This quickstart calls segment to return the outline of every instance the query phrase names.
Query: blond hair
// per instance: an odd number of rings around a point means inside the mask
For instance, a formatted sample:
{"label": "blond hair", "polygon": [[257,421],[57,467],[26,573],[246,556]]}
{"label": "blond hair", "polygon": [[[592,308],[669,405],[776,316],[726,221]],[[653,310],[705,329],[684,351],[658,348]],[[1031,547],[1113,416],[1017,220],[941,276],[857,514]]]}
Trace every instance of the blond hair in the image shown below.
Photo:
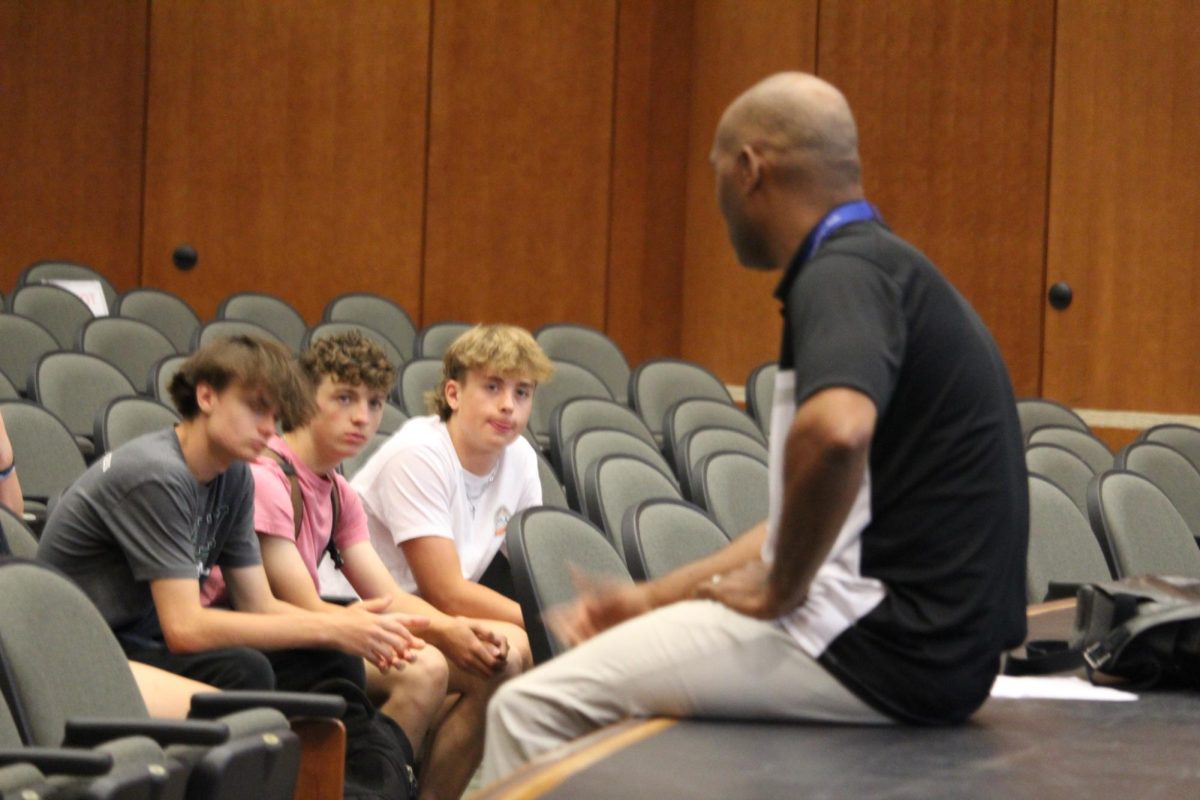
{"label": "blond hair", "polygon": [[450,346],[443,356],[443,373],[437,389],[426,394],[426,404],[429,411],[436,414],[444,421],[449,420],[454,412],[445,398],[445,388],[449,381],[464,382],[470,370],[482,370],[501,375],[519,374],[526,376],[536,384],[549,380],[554,371],[553,364],[528,331],[516,326],[502,324],[477,325],[463,333]]}

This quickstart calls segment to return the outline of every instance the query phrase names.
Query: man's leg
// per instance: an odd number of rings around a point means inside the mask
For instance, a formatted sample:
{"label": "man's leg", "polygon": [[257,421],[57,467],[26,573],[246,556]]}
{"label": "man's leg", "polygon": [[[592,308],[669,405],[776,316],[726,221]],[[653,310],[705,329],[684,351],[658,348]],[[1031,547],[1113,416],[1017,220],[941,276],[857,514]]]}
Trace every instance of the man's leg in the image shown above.
{"label": "man's leg", "polygon": [[697,716],[883,724],[891,721],[855,697],[811,658],[777,624],[750,619],[712,601],[690,601],[669,606],[617,626],[500,688],[489,707],[484,768],[484,781],[498,780],[531,758],[604,725],[632,716]]}
{"label": "man's leg", "polygon": [[273,690],[275,686],[275,675],[266,657],[262,652],[246,647],[222,648],[198,653],[182,654],[172,653],[164,646],[160,648],[128,650],[127,655],[131,661],[137,661],[220,689],[233,690]]}

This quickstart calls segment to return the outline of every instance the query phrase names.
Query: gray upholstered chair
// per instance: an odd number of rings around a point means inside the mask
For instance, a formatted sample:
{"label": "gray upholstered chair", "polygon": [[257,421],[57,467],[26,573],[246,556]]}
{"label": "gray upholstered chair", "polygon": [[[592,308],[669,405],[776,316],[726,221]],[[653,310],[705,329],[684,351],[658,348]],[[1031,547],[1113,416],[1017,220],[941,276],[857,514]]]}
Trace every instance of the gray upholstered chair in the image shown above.
{"label": "gray upholstered chair", "polygon": [[1044,425],[1036,428],[1029,435],[1027,445],[1054,444],[1066,448],[1084,460],[1096,474],[1112,468],[1113,464],[1113,455],[1105,444],[1089,432],[1062,425]]}
{"label": "gray upholstered chair", "polygon": [[1187,524],[1166,495],[1145,477],[1128,471],[1111,470],[1097,476],[1089,488],[1088,508],[1091,526],[1108,545],[1115,573],[1121,577],[1156,573],[1200,578],[1200,551]]}
{"label": "gray upholstered chair", "polygon": [[745,386],[746,398],[746,411],[757,423],[764,436],[769,436],[774,392],[774,383],[778,368],[778,363],[774,361],[768,361],[755,367],[749,375]]}
{"label": "gray upholstered chair", "polygon": [[767,465],[753,456],[738,452],[721,451],[705,457],[698,466],[699,483],[692,487],[692,500],[705,509],[731,538],[739,536],[767,518],[769,489]]}
{"label": "gray upholstered chair", "polygon": [[685,496],[691,499],[693,488],[699,481],[698,467],[700,462],[710,454],[721,451],[732,451],[746,453],[766,463],[768,459],[768,451],[766,445],[759,439],[739,431],[723,427],[702,427],[688,433],[673,451],[675,473],[684,489]]}
{"label": "gray upholstered chair", "polygon": [[405,362],[413,358],[416,330],[410,315],[398,304],[378,294],[363,292],[341,294],[329,302],[323,311],[322,322],[354,322],[370,327],[386,337],[403,356]]}
{"label": "gray upholstered chair", "polygon": [[422,416],[428,414],[425,403],[426,393],[436,390],[442,376],[443,366],[441,359],[431,358],[422,358],[410,361],[401,367],[391,394],[393,401],[410,416]]}
{"label": "gray upholstered chair", "polygon": [[122,294],[113,313],[123,318],[134,319],[149,324],[169,339],[178,353],[185,353],[190,349],[196,329],[200,327],[201,321],[189,304],[175,294],[154,288],[140,288],[130,290]]}
{"label": "gray upholstered chair", "polygon": [[630,585],[632,580],[623,562],[602,533],[584,518],[568,510],[539,506],[518,512],[509,522],[506,533],[506,542],[514,583],[535,662],[542,663],[566,648],[546,627],[543,621],[543,611],[575,599],[578,594],[572,575],[572,567],[592,576]]}
{"label": "gray upholstered chair", "polygon": [[32,284],[17,289],[8,299],[9,312],[36,321],[52,335],[61,349],[73,349],[79,329],[87,322],[94,318],[92,311],[81,299],[71,292],[56,286]]}
{"label": "gray upholstered chair", "polygon": [[705,398],[687,398],[674,403],[663,415],[663,451],[669,462],[678,463],[676,453],[685,437],[701,427],[723,427],[738,431],[766,446],[766,440],[756,422],[737,407],[721,401]]}
{"label": "gray upholstered chair", "polygon": [[542,505],[551,506],[564,509],[569,508],[564,489],[557,474],[552,465],[542,453],[537,453],[539,479],[542,491]]}
{"label": "gray upholstered chair", "polygon": [[26,390],[28,377],[34,365],[42,355],[62,349],[52,334],[36,321],[18,315],[5,313],[0,315],[0,340],[3,344],[0,348],[0,370],[21,394]]}
{"label": "gray upholstered chair", "polygon": [[300,352],[308,326],[298,311],[283,299],[270,294],[259,292],[237,292],[226,297],[217,308],[215,320],[241,320],[254,322],[272,333],[294,352]]}
{"label": "gray upholstered chair", "polygon": [[569,441],[563,453],[562,477],[570,507],[591,517],[586,507],[585,480],[589,467],[603,456],[613,454],[634,456],[654,466],[671,480],[675,481],[671,468],[658,450],[638,437],[621,430],[606,428],[595,428],[580,432]]}
{"label": "gray upholstered chair", "polygon": [[562,404],[572,399],[582,397],[591,397],[611,400],[612,396],[605,384],[596,376],[585,368],[568,362],[556,361],[554,365],[555,371],[550,380],[539,385],[534,394],[531,413],[527,427],[541,447],[545,447],[549,442],[549,434],[551,419],[554,411]]}
{"label": "gray upholstered chair", "polygon": [[1041,398],[1022,398],[1017,400],[1017,410],[1022,434],[1027,442],[1029,436],[1036,428],[1047,425],[1057,425],[1071,427],[1084,432],[1090,432],[1090,428],[1077,413],[1068,407],[1055,401]]}
{"label": "gray upholstered chair", "polygon": [[603,332],[586,326],[573,323],[552,323],[540,327],[534,335],[537,342],[552,360],[565,361],[580,365],[596,375],[606,386],[614,399],[622,404],[627,402],[628,383],[631,372],[628,361],[618,345]]}
{"label": "gray upholstered chair", "polygon": [[435,358],[440,360],[453,341],[472,327],[469,323],[457,321],[443,321],[430,324],[419,332],[414,340],[413,351],[415,358]]}
{"label": "gray upholstered chair", "polygon": [[621,537],[626,564],[634,580],[650,580],[663,576],[677,568],[707,556],[728,544],[730,539],[721,528],[699,508],[682,500],[665,498],[646,500],[636,505],[623,517]]}
{"label": "gray upholstered chair", "polygon": [[696,363],[672,358],[658,358],[643,363],[631,373],[629,388],[629,401],[658,440],[663,438],[664,414],[678,401],[690,398],[706,398],[719,401],[733,406],[733,400],[725,386],[713,373]]}
{"label": "gray upholstered chair", "polygon": [[85,458],[90,460],[97,452],[93,438],[97,414],[110,401],[118,397],[136,396],[138,391],[118,368],[98,357],[76,352],[57,352],[48,354],[39,359],[31,374],[28,387],[29,396],[58,417],[71,432]]}
{"label": "gray upholstered chair", "polygon": [[1078,584],[1110,580],[1112,575],[1103,550],[1085,517],[1066,493],[1050,480],[1038,475],[1029,475],[1030,524],[1029,547],[1027,555],[1027,602],[1035,603],[1074,595]]}
{"label": "gray upholstered chair", "polygon": [[33,403],[24,401],[0,402],[0,408],[18,465],[26,515],[34,521],[35,529],[44,521],[48,501],[62,492],[85,471],[86,464],[75,438],[63,423],[51,412]]}
{"label": "gray upholstered chair", "polygon": [[625,431],[641,439],[653,447],[658,447],[653,435],[637,414],[632,409],[613,400],[597,397],[577,397],[562,402],[553,412],[550,417],[548,450],[552,461],[561,476],[563,469],[563,452],[568,442],[580,432],[595,428],[607,428]]}
{"label": "gray upholstered chair", "polygon": [[1087,489],[1096,473],[1079,455],[1064,447],[1053,444],[1037,444],[1028,447],[1025,452],[1025,459],[1028,472],[1047,478],[1067,494],[1075,504],[1086,520],[1087,514]]}
{"label": "gray upholstered chair", "polygon": [[160,402],[149,398],[125,396],[112,399],[97,413],[94,425],[93,441],[98,454],[110,452],[142,435],[174,426],[180,419],[176,411]]}
{"label": "gray upholstered chair", "polygon": [[1194,537],[1200,540],[1200,471],[1184,456],[1173,448],[1155,441],[1135,441],[1118,453],[1116,463],[1117,468],[1131,471],[1149,479],[1167,496],[1188,525]]}
{"label": "gray upholstered chair", "polygon": [[623,521],[626,513],[644,500],[663,498],[682,499],[678,485],[657,468],[635,456],[614,454],[603,456],[588,467],[584,484],[586,512],[590,519],[604,531],[616,551],[624,558],[624,549],[621,538]]}
{"label": "gray upholstered chair", "polygon": [[[300,753],[299,742],[280,711],[260,707],[223,715],[218,721],[179,721],[151,720],[125,655],[110,628],[89,598],[69,579],[43,564],[12,562],[0,565],[0,647],[6,667],[0,677],[6,699],[21,706],[30,744],[37,746],[90,745],[113,738],[113,731],[154,736],[172,759],[188,768],[188,798],[253,797],[263,800],[291,800],[295,785]],[[270,693],[254,693],[256,698],[265,700]]]}
{"label": "gray upholstered chair", "polygon": [[1139,436],[1139,440],[1158,442],[1172,447],[1189,459],[1196,468],[1200,470],[1200,428],[1189,425],[1174,423],[1153,426],[1142,432]]}
{"label": "gray upholstered chair", "polygon": [[153,390],[148,381],[152,367],[160,360],[177,353],[176,348],[166,336],[148,324],[137,320],[118,317],[103,317],[88,321],[79,331],[77,349],[82,352],[100,357],[117,367],[129,380],[139,392],[149,395]]}
{"label": "gray upholstered chair", "polygon": [[53,280],[94,280],[99,283],[103,292],[109,313],[113,313],[114,307],[118,299],[118,294],[115,288],[105,276],[90,266],[76,262],[60,260],[41,260],[29,264],[19,275],[16,284],[17,288]]}

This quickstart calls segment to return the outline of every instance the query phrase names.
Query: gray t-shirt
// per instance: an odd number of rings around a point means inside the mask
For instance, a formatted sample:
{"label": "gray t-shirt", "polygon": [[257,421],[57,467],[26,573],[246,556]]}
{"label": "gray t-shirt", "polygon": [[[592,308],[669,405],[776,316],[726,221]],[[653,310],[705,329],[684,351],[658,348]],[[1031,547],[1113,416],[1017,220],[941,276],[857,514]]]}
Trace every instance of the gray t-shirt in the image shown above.
{"label": "gray t-shirt", "polygon": [[169,429],[142,436],[96,461],[72,486],[50,514],[39,544],[38,557],[67,573],[95,603],[108,623],[129,647],[162,640],[148,582],[166,578],[196,578],[202,581],[216,563],[227,569],[262,563],[253,525],[253,480],[246,464],[238,462],[204,486],[188,470],[176,433]]}

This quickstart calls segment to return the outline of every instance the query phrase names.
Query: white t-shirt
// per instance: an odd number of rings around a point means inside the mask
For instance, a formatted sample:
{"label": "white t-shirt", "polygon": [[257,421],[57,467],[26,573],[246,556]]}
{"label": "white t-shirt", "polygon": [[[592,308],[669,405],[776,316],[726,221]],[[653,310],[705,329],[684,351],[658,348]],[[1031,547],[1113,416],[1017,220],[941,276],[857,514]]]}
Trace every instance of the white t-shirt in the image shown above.
{"label": "white t-shirt", "polygon": [[520,510],[540,504],[542,499],[536,454],[529,442],[520,436],[506,448],[491,475],[475,476],[463,469],[444,423],[436,416],[413,418],[380,447],[354,477],[350,485],[359,493],[366,511],[371,542],[397,583],[407,591],[417,592],[416,582],[399,546],[404,541],[427,536],[453,539],[465,580],[478,581],[497,553],[503,549],[508,520]]}

